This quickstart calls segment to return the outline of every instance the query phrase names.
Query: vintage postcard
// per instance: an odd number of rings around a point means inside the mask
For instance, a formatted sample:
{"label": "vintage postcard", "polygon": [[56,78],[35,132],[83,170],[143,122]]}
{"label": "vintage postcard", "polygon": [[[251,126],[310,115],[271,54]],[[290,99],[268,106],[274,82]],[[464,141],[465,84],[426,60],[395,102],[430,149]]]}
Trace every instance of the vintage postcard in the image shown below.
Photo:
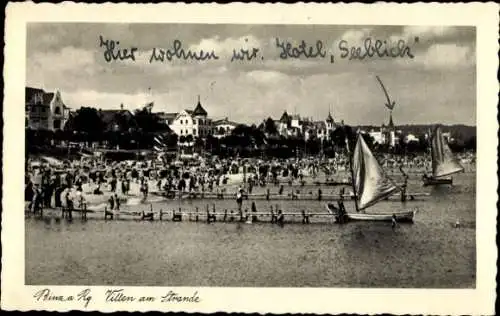
{"label": "vintage postcard", "polygon": [[10,3],[6,7],[3,169],[1,307],[6,310],[163,311],[206,312],[412,314],[494,314],[496,265],[497,135],[498,4],[296,4],[204,4],[56,4]]}

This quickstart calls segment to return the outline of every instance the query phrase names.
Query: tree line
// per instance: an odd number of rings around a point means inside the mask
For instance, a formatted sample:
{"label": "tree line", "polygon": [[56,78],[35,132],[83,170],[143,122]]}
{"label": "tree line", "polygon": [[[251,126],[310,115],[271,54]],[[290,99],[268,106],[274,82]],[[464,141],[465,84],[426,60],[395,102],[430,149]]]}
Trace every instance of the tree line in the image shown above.
{"label": "tree line", "polygon": [[[96,143],[109,148],[116,148],[128,150],[148,150],[157,145],[154,140],[155,136],[161,135],[167,150],[176,151],[179,145],[186,144],[193,145],[195,152],[207,152],[221,156],[261,157],[266,156],[288,158],[315,155],[323,155],[327,157],[334,157],[337,152],[345,152],[348,148],[352,150],[355,145],[357,127],[342,125],[330,132],[329,137],[325,139],[317,137],[314,133],[309,134],[307,141],[302,133],[294,136],[285,137],[279,134],[276,124],[270,117],[258,126],[241,124],[235,127],[229,135],[222,137],[216,137],[209,135],[204,139],[187,135],[177,136],[157,114],[144,109],[135,111],[132,115],[130,111],[116,111],[106,113],[91,107],[82,107],[72,115],[62,130],[50,131],[26,129],[26,142],[28,151],[34,147],[58,145],[62,142],[84,144],[84,147],[91,147]],[[415,154],[427,152],[429,147],[428,142],[423,135],[419,137],[419,141],[406,143],[402,139],[393,147],[377,144],[369,134],[363,134],[364,140],[371,149],[377,152],[390,152],[396,154]],[[475,135],[464,142],[449,144],[453,151],[475,150]]]}

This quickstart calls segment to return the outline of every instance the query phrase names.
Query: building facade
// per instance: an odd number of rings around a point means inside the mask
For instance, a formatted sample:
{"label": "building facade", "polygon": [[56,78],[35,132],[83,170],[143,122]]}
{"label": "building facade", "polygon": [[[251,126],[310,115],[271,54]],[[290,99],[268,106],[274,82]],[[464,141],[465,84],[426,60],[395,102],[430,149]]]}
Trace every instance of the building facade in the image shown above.
{"label": "building facade", "polygon": [[235,122],[229,121],[227,117],[225,119],[213,121],[213,128],[214,132],[213,136],[217,138],[222,138],[227,136],[231,134],[231,133],[239,124]]}
{"label": "building facade", "polygon": [[180,137],[185,136],[191,135],[196,138],[205,138],[209,135],[213,135],[213,127],[212,120],[208,118],[208,114],[201,104],[199,100],[194,110],[190,110],[186,109],[178,113],[175,113],[175,117],[171,119],[173,113],[167,113],[162,115],[169,118],[166,121],[167,124],[172,131]]}
{"label": "building facade", "polygon": [[25,121],[26,127],[33,129],[39,129],[55,131],[63,129],[70,116],[70,110],[63,102],[60,92],[57,90],[53,93],[48,93],[42,89],[26,87],[25,92]]}
{"label": "building facade", "polygon": [[338,127],[329,111],[328,115],[325,120],[317,121],[313,121],[312,118],[302,118],[298,115],[293,115],[291,116],[285,111],[282,115],[279,121],[275,121],[278,132],[281,136],[289,137],[293,136],[295,137],[303,135],[303,136],[306,141],[313,137],[322,140],[330,140],[330,133]]}

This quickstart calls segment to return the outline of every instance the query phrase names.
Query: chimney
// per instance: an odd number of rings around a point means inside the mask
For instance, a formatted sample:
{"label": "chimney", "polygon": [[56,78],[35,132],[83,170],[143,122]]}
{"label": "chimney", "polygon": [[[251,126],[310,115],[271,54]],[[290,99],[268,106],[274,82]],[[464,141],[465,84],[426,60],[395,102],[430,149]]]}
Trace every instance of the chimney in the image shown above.
{"label": "chimney", "polygon": [[124,108],[123,102],[122,104],[121,102],[120,109],[121,110],[125,109]]}

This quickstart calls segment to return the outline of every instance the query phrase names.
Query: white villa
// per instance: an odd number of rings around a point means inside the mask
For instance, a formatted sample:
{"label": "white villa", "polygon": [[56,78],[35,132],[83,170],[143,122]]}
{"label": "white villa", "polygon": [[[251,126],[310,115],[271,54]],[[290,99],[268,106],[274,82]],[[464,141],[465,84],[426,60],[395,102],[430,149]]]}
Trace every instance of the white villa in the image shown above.
{"label": "white villa", "polygon": [[298,115],[290,115],[285,111],[279,120],[275,122],[279,134],[286,137],[303,135],[305,140],[307,140],[313,136],[321,140],[328,140],[330,137],[330,133],[338,127],[329,111],[328,115],[325,120],[315,121],[311,118],[302,118]]}
{"label": "white villa", "polygon": [[172,131],[180,137],[191,135],[195,138],[199,137],[204,138],[209,135],[213,134],[212,120],[207,117],[207,112],[202,106],[198,97],[198,102],[194,110],[185,109],[178,113],[167,113],[163,114],[166,122]]}
{"label": "white villa", "polygon": [[227,136],[231,134],[235,127],[239,125],[239,124],[235,122],[229,121],[229,120],[226,116],[226,118],[219,120],[213,121],[212,124],[214,132],[213,136],[217,138],[222,138]]}

